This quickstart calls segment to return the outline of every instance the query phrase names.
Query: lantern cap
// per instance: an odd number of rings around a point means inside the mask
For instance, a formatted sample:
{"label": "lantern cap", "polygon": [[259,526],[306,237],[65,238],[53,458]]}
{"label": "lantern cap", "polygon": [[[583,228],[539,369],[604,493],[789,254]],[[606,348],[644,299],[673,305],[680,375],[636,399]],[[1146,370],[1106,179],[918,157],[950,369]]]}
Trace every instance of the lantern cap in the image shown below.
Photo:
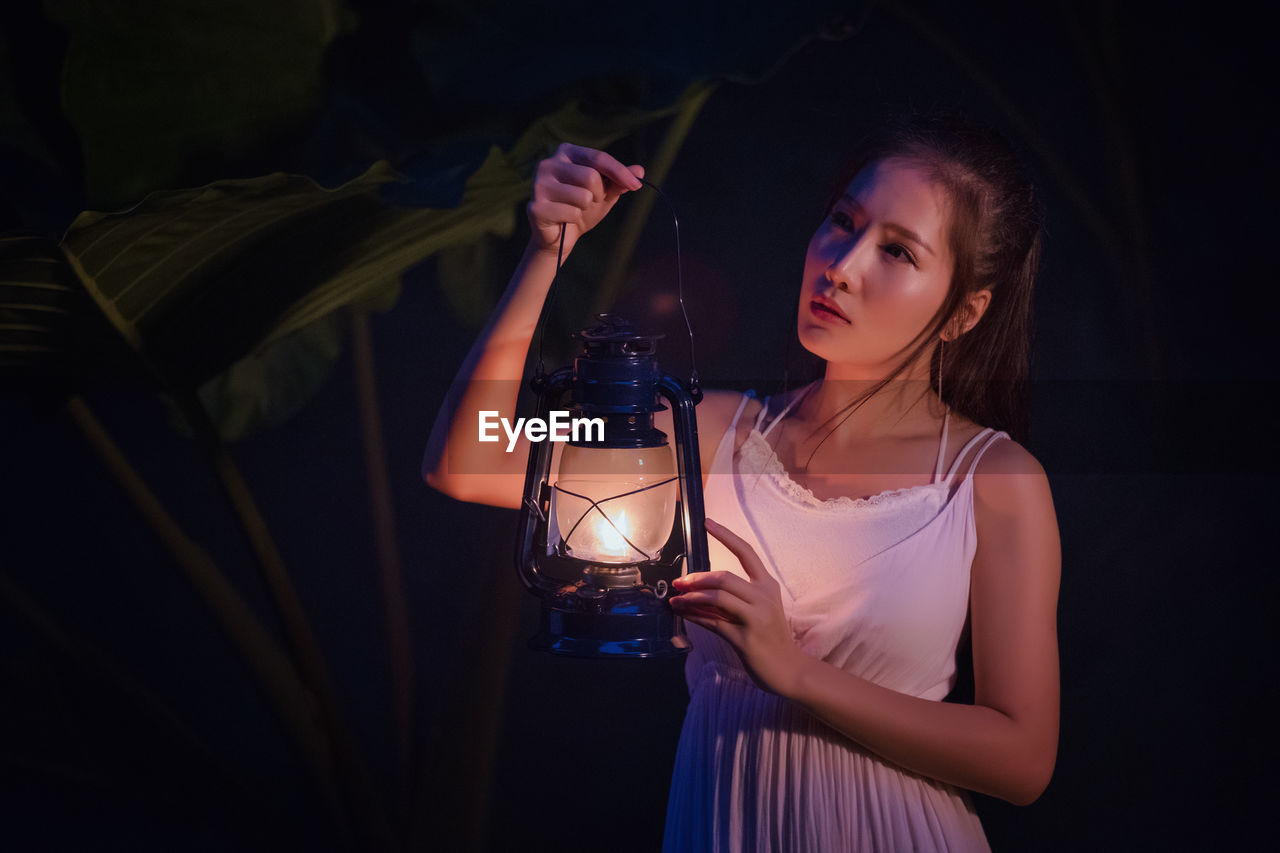
{"label": "lantern cap", "polygon": [[580,418],[599,418],[603,420],[603,438],[588,438],[580,444],[574,439],[570,445],[604,448],[636,448],[659,447],[667,444],[665,434],[654,428],[652,413],[666,409],[658,400],[658,387],[662,377],[655,355],[655,342],[661,335],[639,335],[630,321],[616,315],[600,314],[596,325],[575,333],[574,337],[583,342],[582,351],[574,363],[571,401],[575,415]]}
{"label": "lantern cap", "polygon": [[653,355],[655,348],[654,343],[665,336],[661,334],[651,335],[643,335],[637,333],[634,323],[618,315],[608,314],[597,314],[597,325],[573,333],[573,338],[583,341],[584,352],[591,352],[605,350],[620,355]]}

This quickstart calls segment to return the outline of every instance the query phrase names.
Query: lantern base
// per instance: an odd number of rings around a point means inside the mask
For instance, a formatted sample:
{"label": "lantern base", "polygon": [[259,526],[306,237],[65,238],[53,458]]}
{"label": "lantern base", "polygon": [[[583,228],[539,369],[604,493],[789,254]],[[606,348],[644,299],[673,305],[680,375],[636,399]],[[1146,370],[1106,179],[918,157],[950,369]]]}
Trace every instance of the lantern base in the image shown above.
{"label": "lantern base", "polygon": [[542,602],[539,632],[529,641],[529,648],[569,656],[593,658],[675,658],[687,654],[691,644],[678,630],[677,617],[663,600],[658,599],[653,590],[645,586],[604,590],[579,582],[546,595]]}

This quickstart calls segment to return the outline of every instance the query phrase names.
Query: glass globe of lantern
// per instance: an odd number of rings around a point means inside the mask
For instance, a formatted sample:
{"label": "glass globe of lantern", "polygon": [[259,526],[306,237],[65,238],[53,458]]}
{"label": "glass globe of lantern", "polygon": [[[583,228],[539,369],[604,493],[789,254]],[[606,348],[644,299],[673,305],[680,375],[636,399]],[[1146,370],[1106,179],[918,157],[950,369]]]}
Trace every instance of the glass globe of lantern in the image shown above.
{"label": "glass globe of lantern", "polygon": [[677,473],[674,455],[669,445],[641,448],[593,448],[570,445],[564,449],[551,496],[555,530],[549,534],[549,545],[560,544],[564,554],[591,564],[614,566],[657,560],[671,532],[678,498]]}

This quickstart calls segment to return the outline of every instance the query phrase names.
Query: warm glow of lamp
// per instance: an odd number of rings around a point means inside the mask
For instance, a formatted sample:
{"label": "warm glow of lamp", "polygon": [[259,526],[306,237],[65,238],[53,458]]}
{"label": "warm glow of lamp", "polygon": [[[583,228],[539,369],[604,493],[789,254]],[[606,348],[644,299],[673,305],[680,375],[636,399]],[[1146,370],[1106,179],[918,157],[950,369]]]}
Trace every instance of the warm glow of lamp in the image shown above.
{"label": "warm glow of lamp", "polygon": [[618,513],[616,522],[604,515],[603,510],[599,510],[600,515],[593,525],[598,552],[601,557],[607,560],[614,557],[625,559],[631,547],[628,541],[629,536],[634,534],[626,517],[625,509]]}
{"label": "warm glow of lamp", "polygon": [[623,564],[656,560],[671,532],[678,496],[675,459],[671,447],[593,449],[571,446],[565,448],[551,499],[556,528],[548,534],[548,547],[553,551],[563,542],[564,554],[590,563]]}

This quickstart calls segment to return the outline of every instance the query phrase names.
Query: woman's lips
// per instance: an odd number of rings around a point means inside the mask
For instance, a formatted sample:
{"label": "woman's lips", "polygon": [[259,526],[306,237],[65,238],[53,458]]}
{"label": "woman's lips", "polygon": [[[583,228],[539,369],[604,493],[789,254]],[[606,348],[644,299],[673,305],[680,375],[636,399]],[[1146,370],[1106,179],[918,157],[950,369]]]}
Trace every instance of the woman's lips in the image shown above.
{"label": "woman's lips", "polygon": [[836,322],[844,324],[850,324],[850,321],[833,306],[829,303],[820,299],[813,299],[810,304],[811,311],[817,318],[826,322]]}

